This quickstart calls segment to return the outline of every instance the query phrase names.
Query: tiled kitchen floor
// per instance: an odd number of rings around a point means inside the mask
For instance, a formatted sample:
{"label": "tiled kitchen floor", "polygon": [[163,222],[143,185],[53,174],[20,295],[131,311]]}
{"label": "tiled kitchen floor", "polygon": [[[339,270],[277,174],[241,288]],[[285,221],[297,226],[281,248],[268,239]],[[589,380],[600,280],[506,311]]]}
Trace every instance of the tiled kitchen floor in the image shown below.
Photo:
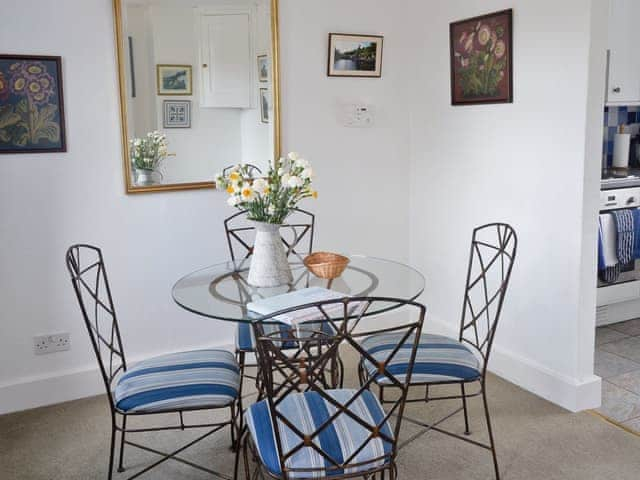
{"label": "tiled kitchen floor", "polygon": [[640,318],[619,323],[596,328],[595,374],[602,377],[602,404],[598,412],[640,433]]}

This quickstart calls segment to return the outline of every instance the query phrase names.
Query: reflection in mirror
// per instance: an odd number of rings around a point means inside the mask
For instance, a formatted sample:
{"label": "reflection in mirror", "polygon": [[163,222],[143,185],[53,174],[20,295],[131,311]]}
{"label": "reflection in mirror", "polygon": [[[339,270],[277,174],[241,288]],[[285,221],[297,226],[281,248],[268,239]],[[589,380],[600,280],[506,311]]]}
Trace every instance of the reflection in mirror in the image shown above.
{"label": "reflection in mirror", "polygon": [[274,107],[274,90],[277,80],[273,67],[274,49],[272,31],[272,0],[159,0],[115,0],[119,31],[122,111],[127,154],[125,164],[128,192],[210,187],[215,174],[236,163],[249,163],[264,171],[276,151],[277,111]]}

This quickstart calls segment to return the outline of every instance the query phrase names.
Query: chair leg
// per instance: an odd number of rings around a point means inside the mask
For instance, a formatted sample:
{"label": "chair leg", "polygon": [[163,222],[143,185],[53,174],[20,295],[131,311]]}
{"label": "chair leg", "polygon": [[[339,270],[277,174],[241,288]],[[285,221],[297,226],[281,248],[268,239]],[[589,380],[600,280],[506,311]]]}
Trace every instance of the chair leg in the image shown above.
{"label": "chair leg", "polygon": [[118,472],[121,473],[125,471],[123,463],[124,459],[125,437],[126,429],[127,417],[125,414],[123,417],[120,446]]}
{"label": "chair leg", "polygon": [[113,420],[112,427],[110,447],[110,456],[109,463],[108,480],[112,480],[113,474],[114,461],[115,445],[116,427],[115,429],[115,417]]}
{"label": "chair leg", "polygon": [[464,434],[466,435],[470,435],[471,433],[469,427],[469,422],[467,406],[467,401],[465,391],[465,385],[466,384],[462,383],[460,384],[461,388],[461,392],[463,407],[465,425],[465,429]]}
{"label": "chair leg", "polygon": [[496,453],[495,443],[491,424],[490,417],[487,400],[485,387],[483,381],[482,388],[482,394],[484,407],[487,426],[490,443],[494,466],[496,480],[500,480],[500,476]]}

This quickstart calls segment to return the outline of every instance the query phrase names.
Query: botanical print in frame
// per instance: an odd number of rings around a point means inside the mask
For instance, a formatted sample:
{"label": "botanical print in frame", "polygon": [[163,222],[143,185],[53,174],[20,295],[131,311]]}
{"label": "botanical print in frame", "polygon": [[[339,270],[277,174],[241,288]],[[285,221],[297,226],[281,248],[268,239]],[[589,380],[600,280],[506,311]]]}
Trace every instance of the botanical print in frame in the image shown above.
{"label": "botanical print in frame", "polygon": [[268,55],[260,55],[257,57],[258,79],[261,82],[268,82],[269,78],[269,74]]}
{"label": "botanical print in frame", "polygon": [[188,65],[166,65],[162,64],[157,66],[157,95],[192,95],[192,66]]}
{"label": "botanical print in frame", "polygon": [[191,128],[191,101],[175,100],[165,100],[163,103],[163,128]]}
{"label": "botanical print in frame", "polygon": [[509,9],[456,22],[450,24],[451,76],[451,87],[452,105],[486,104],[491,103],[513,103],[513,53],[512,10]]}
{"label": "botanical print in frame", "polygon": [[266,88],[259,88],[259,98],[261,113],[261,119],[262,123],[268,124],[270,121],[270,103],[268,89]]}
{"label": "botanical print in frame", "polygon": [[383,37],[376,35],[367,35],[345,34],[329,33],[329,45],[327,75],[337,77],[372,77],[377,78],[381,77]]}
{"label": "botanical print in frame", "polygon": [[0,55],[0,153],[33,153],[66,152],[61,56]]}

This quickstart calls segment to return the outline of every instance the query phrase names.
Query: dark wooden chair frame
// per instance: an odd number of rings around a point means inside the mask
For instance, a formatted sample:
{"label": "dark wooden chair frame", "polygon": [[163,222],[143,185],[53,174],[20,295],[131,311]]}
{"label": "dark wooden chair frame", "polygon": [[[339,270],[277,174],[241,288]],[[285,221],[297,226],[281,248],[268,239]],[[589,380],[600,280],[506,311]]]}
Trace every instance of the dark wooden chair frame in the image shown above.
{"label": "dark wooden chair frame", "polygon": [[[285,454],[282,448],[279,431],[275,427],[275,438],[282,476],[276,477],[260,462],[256,448],[247,432],[243,432],[240,442],[247,479],[251,478],[249,453],[258,466],[254,474],[262,473],[266,477],[287,480],[294,474],[308,473],[310,479],[318,469],[287,469],[286,464],[287,459],[304,447],[311,447],[332,464],[322,471],[344,470],[371,464],[372,468],[350,474],[336,473],[324,478],[341,479],[356,477],[373,478],[379,475],[382,480],[388,472],[390,480],[397,478],[396,456],[398,440],[408,392],[410,387],[411,372],[402,380],[388,370],[387,365],[405,343],[410,343],[410,337],[414,339],[409,365],[413,365],[426,310],[420,303],[391,298],[373,297],[358,297],[318,302],[283,310],[253,323],[256,338],[257,356],[270,414],[276,426],[280,421],[301,438],[301,443]],[[365,381],[350,400],[344,404],[335,400],[325,392],[339,387],[339,379],[326,372],[332,372],[327,366],[336,356],[341,345],[353,348],[363,357],[376,365],[379,375],[385,375],[400,393],[386,410],[384,418],[380,423],[374,424],[349,410],[349,405],[370,388],[374,378]],[[276,407],[291,393],[315,391],[336,408],[336,412],[312,433],[305,435],[293,425]],[[371,433],[349,458],[339,463],[312,440],[341,414],[347,415]],[[317,309],[318,318],[331,324],[335,333],[331,336],[320,329],[311,330],[302,324],[295,329],[297,346],[295,352],[284,351],[278,347],[279,332],[265,333],[264,324],[279,315],[309,308]],[[367,328],[367,322],[377,320],[368,319],[361,322],[372,305],[380,302],[391,305],[390,309],[403,306],[414,310],[413,319],[402,324],[384,328]],[[384,333],[400,333],[401,340],[383,361],[375,360],[360,344],[360,340],[368,336]],[[380,437],[392,447],[390,453],[363,463],[350,463],[372,438]],[[328,306],[342,303],[342,317],[333,320],[325,311]],[[386,435],[379,426],[395,418],[392,436]],[[236,457],[236,475],[240,454],[238,450]],[[382,466],[374,465],[384,459]]]}
{"label": "dark wooden chair frame", "polygon": [[[451,436],[491,451],[496,479],[500,478],[494,438],[486,394],[486,372],[495,334],[517,251],[517,236],[515,231],[510,225],[502,223],[492,223],[477,227],[473,231],[458,340],[471,347],[481,359],[481,374],[476,378],[464,381],[413,382],[411,387],[424,387],[425,391],[424,397],[408,398],[407,402],[425,402],[458,399],[462,401],[462,406],[439,420],[429,423],[406,417],[406,421],[425,428],[400,444],[400,449],[431,430]],[[489,444],[482,443],[467,437],[470,433],[467,400],[478,395],[482,397],[489,440]],[[464,413],[464,436],[442,429],[439,425],[460,412]],[[460,395],[430,396],[430,388],[443,385],[460,385]],[[499,287],[490,293],[487,284],[487,274],[493,268],[500,269],[501,281]],[[483,289],[484,303],[479,310],[474,311],[470,294],[477,285]],[[479,239],[481,235],[492,230],[496,231],[496,243],[488,243]],[[362,359],[359,366],[359,374],[361,383],[369,381],[367,372]],[[386,403],[384,391],[395,387],[377,385],[380,401]],[[472,279],[474,260],[479,261],[480,273]],[[477,384],[478,390],[470,393],[465,389],[468,384]],[[480,247],[493,251],[491,258],[487,259]],[[479,333],[479,324],[482,320],[487,322],[481,326],[486,328],[486,335]],[[496,301],[494,313],[492,316],[489,307]]]}
{"label": "dark wooden chair frame", "polygon": [[[70,246],[66,254],[66,263],[76,295],[100,369],[109,402],[112,423],[111,434],[108,479],[112,479],[116,446],[116,433],[120,433],[118,472],[124,472],[124,447],[128,445],[157,455],[161,458],[132,475],[129,480],[139,477],[167,460],[171,459],[227,480],[228,476],[179,457],[180,453],[225,427],[230,426],[232,447],[237,448],[240,430],[241,397],[224,406],[210,406],[179,409],[175,408],[151,412],[126,412],[117,407],[113,393],[113,388],[118,377],[127,371],[127,364],[116,313],[101,250],[95,246],[84,244]],[[208,428],[205,433],[170,453],[166,453],[151,447],[134,442],[126,438],[126,434],[149,432],[193,429]],[[127,417],[141,417],[168,413],[177,413],[179,425],[142,428],[127,428]],[[230,408],[230,419],[224,422],[199,424],[185,424],[184,412],[210,410],[217,410]],[[88,257],[87,263],[82,261]]]}

